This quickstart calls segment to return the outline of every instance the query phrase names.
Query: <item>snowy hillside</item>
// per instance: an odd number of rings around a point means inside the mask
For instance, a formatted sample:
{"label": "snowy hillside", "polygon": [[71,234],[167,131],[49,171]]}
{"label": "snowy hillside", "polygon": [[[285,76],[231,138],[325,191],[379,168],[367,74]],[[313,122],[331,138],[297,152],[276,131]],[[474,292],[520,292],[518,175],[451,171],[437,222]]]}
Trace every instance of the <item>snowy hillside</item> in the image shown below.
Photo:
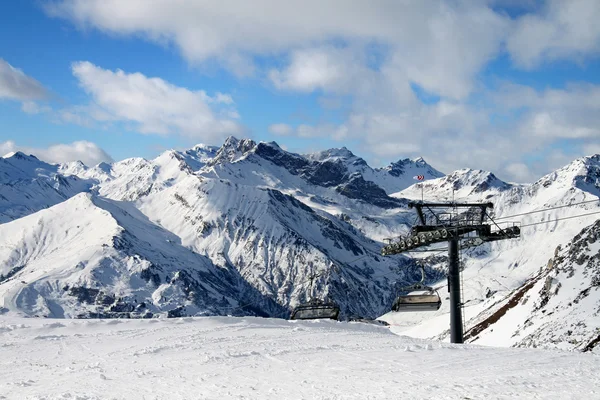
{"label": "snowy hillside", "polygon": [[0,248],[0,311],[55,318],[136,316],[146,318],[158,313],[172,316],[232,313],[242,303],[255,302],[261,314],[281,314],[284,309],[265,299],[231,270],[216,268],[209,259],[181,246],[179,237],[151,223],[136,209],[129,204],[103,199],[87,194],[80,194],[58,205],[12,222],[0,225],[0,237],[9,239]]}
{"label": "snowy hillside", "polygon": [[[600,342],[600,219],[591,226],[586,228],[564,247],[557,246],[554,257],[538,273],[494,308],[485,312],[485,318],[471,328],[466,336],[473,342],[479,341],[492,344],[501,340],[510,340],[510,344],[525,347],[555,347],[569,349],[573,348],[584,351],[593,350]],[[510,339],[506,337],[507,330],[511,333]]]}
{"label": "snowy hillside", "polygon": [[404,277],[405,272],[396,268],[398,262],[379,257],[380,245],[366,237],[346,222],[323,212],[317,212],[291,196],[285,195],[277,190],[244,186],[216,179],[191,177],[160,193],[148,196],[138,202],[139,209],[153,221],[179,236],[183,245],[209,257],[222,268],[236,268],[242,276],[261,292],[287,307],[309,300],[310,281],[306,278],[314,273],[322,275],[315,281],[314,294],[320,297],[333,299],[340,304],[344,313],[371,317],[375,317],[385,312],[391,299],[390,282]]}
{"label": "snowy hillside", "polygon": [[327,322],[294,322],[254,318],[211,317],[139,320],[63,320],[0,318],[3,378],[0,382],[0,396],[9,399],[259,399],[508,399],[525,398],[561,399],[596,399],[600,394],[600,357],[559,351],[489,348],[472,345],[452,345],[394,335],[388,328],[358,323]]}
{"label": "snowy hillside", "polygon": [[[0,159],[0,290],[5,314],[60,316],[240,315],[286,316],[294,306],[314,296],[339,302],[343,316],[377,317],[387,312],[399,288],[420,278],[415,259],[425,258],[428,282],[438,287],[444,303],[438,312],[404,315],[389,313],[382,317],[410,336],[447,339],[448,304],[445,286],[446,252],[380,257],[383,239],[406,234],[417,217],[407,206],[408,200],[494,202],[492,214],[501,227],[514,222],[522,224],[522,238],[462,250],[466,331],[470,340],[481,344],[556,347],[583,350],[597,335],[599,290],[594,276],[597,248],[580,245],[581,236],[593,237],[600,209],[600,155],[579,159],[531,184],[509,184],[487,171],[461,169],[444,176],[421,159],[400,161],[376,170],[344,147],[306,155],[287,152],[276,144],[229,137],[221,147],[199,145],[184,151],[169,150],[153,160],[137,158],[89,167],[79,163],[51,165],[19,152]],[[425,181],[417,184],[413,175],[425,175]],[[589,288],[585,299],[576,297]],[[547,271],[549,259],[556,269]]]}
{"label": "snowy hillside", "polygon": [[405,190],[393,194],[394,197],[403,197],[417,200],[421,200],[421,196],[427,199],[435,199],[441,201],[467,201],[471,202],[480,201],[489,201],[490,198],[510,189],[516,186],[502,181],[496,177],[493,173],[479,170],[464,169],[455,171],[448,175],[440,178],[427,180],[409,187]]}
{"label": "snowy hillside", "polygon": [[14,152],[0,158],[0,223],[10,221],[59,203],[78,193],[90,190],[94,182],[74,176],[65,176],[59,173],[59,166],[46,163],[39,160],[34,155],[26,155],[21,152]]}
{"label": "snowy hillside", "polygon": [[[593,279],[599,248],[579,245],[582,236],[589,237],[585,242],[591,242],[600,216],[600,185],[595,184],[599,176],[600,156],[579,159],[531,184],[508,187],[501,183],[494,184],[492,189],[469,196],[480,180],[475,179],[472,186],[458,186],[454,194],[458,200],[493,201],[495,218],[501,226],[516,221],[522,225],[522,238],[484,245],[462,251],[464,291],[463,298],[468,341],[489,345],[553,347],[582,350],[600,334],[600,289]],[[439,311],[431,314],[408,315],[388,314],[385,319],[400,326],[399,330],[411,336],[448,338],[449,311],[445,281],[435,284],[446,299]],[[449,177],[428,182],[425,188],[432,193],[436,192],[436,181],[443,196]],[[567,277],[560,269],[571,271],[567,283],[559,283]],[[408,196],[414,187],[398,194]],[[565,258],[563,252],[567,252],[571,255]],[[579,299],[580,292],[588,290]],[[556,289],[564,284],[565,289]]]}

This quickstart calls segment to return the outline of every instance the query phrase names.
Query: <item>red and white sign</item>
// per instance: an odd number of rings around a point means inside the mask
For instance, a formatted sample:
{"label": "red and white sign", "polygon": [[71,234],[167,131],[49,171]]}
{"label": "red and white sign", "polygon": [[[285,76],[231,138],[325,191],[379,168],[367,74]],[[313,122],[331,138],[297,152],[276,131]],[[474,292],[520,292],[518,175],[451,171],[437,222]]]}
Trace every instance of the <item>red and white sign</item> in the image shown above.
{"label": "red and white sign", "polygon": [[418,176],[415,176],[412,178],[419,181],[423,181],[425,179],[424,175],[416,175]]}

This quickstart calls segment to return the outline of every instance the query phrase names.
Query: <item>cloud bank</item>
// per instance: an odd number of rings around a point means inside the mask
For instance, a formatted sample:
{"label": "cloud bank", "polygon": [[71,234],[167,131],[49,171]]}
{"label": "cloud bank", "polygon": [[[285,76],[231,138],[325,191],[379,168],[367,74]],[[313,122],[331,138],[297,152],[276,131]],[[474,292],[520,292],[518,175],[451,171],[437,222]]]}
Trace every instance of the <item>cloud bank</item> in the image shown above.
{"label": "cloud bank", "polygon": [[94,166],[101,162],[113,162],[112,157],[101,148],[92,142],[86,141],[78,141],[68,144],[58,144],[52,145],[46,148],[38,148],[18,145],[13,141],[0,142],[0,156],[13,152],[20,151],[27,154],[32,154],[44,161],[51,163],[64,163],[78,160],[89,166]]}
{"label": "cloud bank", "polygon": [[208,141],[214,141],[231,134],[238,134],[242,132],[242,126],[235,120],[236,114],[231,96],[223,93],[217,93],[212,97],[201,91],[194,91],[171,84],[159,78],[150,78],[140,73],[127,73],[121,70],[113,71],[104,69],[86,61],[72,63],[72,70],[80,85],[90,96],[93,102],[88,107],[66,110],[62,116],[64,120],[84,124],[90,120],[105,122],[122,122],[134,124],[134,129],[140,133],[165,135],[178,134]]}
{"label": "cloud bank", "polygon": [[22,101],[45,99],[48,95],[47,91],[40,82],[31,77],[26,75],[23,71],[14,67],[4,60],[0,58],[0,99],[6,99]]}
{"label": "cloud bank", "polygon": [[[127,0],[60,0],[46,4],[47,14],[71,21],[83,29],[94,29],[113,35],[142,37],[163,46],[175,46],[189,63],[200,66],[215,62],[239,77],[256,77],[276,91],[319,96],[323,109],[333,104],[343,120],[298,125],[286,120],[274,120],[267,130],[273,135],[302,138],[325,137],[341,141],[351,140],[361,142],[374,159],[422,155],[439,168],[447,171],[464,166],[489,169],[518,181],[535,178],[569,156],[559,152],[547,157],[542,165],[523,162],[527,155],[546,152],[560,141],[571,141],[569,148],[584,151],[597,148],[594,144],[600,137],[598,85],[574,83],[560,89],[537,89],[501,81],[493,88],[481,77],[490,63],[504,56],[515,70],[534,71],[548,63],[563,62],[584,64],[588,59],[600,56],[600,4],[597,0],[541,1],[489,0],[433,0],[411,1],[381,0],[372,2],[276,0],[204,2],[180,0]],[[217,106],[234,106],[219,97],[174,86],[159,79],[103,69],[85,62],[72,67],[83,88],[93,97],[93,110],[87,112],[88,119],[128,121],[143,133],[199,135],[200,131],[220,134],[240,132],[234,112],[215,111]],[[502,7],[519,8],[512,18]],[[162,112],[161,97],[165,97],[167,112]]]}

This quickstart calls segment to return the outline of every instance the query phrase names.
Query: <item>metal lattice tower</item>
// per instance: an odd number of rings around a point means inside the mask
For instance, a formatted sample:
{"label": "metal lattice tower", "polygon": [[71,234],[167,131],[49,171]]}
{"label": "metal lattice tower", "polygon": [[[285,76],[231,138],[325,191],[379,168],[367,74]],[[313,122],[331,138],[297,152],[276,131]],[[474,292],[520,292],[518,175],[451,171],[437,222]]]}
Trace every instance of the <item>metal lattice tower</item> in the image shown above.
{"label": "metal lattice tower", "polygon": [[[384,256],[398,254],[418,248],[426,247],[436,243],[448,242],[448,288],[450,296],[450,323],[451,343],[463,343],[463,333],[459,247],[473,247],[488,242],[520,237],[520,226],[508,223],[506,228],[502,228],[490,218],[487,209],[493,209],[493,203],[439,203],[409,202],[408,207],[416,209],[420,224],[414,226],[409,235],[383,247],[380,253]],[[437,213],[433,210],[454,209],[455,213]],[[455,212],[460,209],[466,210],[462,213]]]}

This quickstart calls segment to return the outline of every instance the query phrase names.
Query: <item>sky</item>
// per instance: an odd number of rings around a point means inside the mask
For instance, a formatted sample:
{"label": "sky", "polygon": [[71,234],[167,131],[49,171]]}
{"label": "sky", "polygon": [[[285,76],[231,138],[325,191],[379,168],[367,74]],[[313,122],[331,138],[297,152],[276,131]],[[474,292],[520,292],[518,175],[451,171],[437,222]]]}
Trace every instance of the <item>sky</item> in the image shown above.
{"label": "sky", "polygon": [[197,0],[27,0],[0,2],[0,154],[21,150],[50,162],[82,161],[88,165],[134,157],[154,158],[166,149],[185,149],[199,143],[220,145],[227,136],[275,142],[289,151],[303,153],[345,146],[377,168],[404,158],[421,157],[446,174],[461,167],[488,170],[508,181],[531,182],[576,158],[600,152],[600,18],[599,0],[286,0],[223,0],[216,2]]}

